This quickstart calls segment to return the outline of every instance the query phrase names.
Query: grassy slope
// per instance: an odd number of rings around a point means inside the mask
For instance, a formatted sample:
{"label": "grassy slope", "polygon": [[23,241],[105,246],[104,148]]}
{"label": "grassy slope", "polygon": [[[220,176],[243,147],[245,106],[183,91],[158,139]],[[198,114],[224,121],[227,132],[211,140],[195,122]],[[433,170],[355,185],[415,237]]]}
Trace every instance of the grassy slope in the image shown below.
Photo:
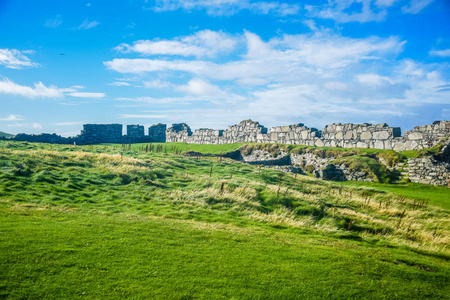
{"label": "grassy slope", "polygon": [[[199,152],[208,155],[208,154],[219,155],[238,150],[241,147],[247,143],[224,144],[220,145],[193,144],[177,142],[175,143],[152,143],[155,147],[159,146],[163,146],[163,151],[169,153],[173,153],[176,151],[180,151],[184,153],[190,151]],[[144,147],[150,144],[144,143],[142,144],[131,144],[131,150],[140,150]],[[121,145],[115,144],[117,145],[112,144],[117,148],[121,148]]]}
{"label": "grassy slope", "polygon": [[10,137],[14,135],[10,134],[0,131],[0,137]]}
{"label": "grassy slope", "polygon": [[[0,270],[0,296],[15,298],[121,298],[225,298],[319,299],[366,298],[380,299],[431,298],[444,298],[450,291],[447,283],[450,277],[448,246],[448,211],[432,206],[413,209],[413,200],[363,187],[349,186],[288,175],[284,176],[279,188],[279,172],[241,164],[133,151],[122,153],[107,146],[79,147],[0,142]],[[423,189],[429,199],[434,191]],[[448,190],[440,190],[442,196],[450,195]],[[446,203],[450,197],[446,197],[435,203]],[[403,209],[407,213],[400,219]]]}

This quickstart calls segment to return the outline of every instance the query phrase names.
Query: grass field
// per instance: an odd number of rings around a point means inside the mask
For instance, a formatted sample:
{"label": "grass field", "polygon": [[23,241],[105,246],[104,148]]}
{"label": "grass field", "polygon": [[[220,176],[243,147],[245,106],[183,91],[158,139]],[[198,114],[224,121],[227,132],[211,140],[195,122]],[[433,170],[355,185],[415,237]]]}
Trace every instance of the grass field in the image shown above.
{"label": "grass field", "polygon": [[[128,151],[116,146],[73,146],[34,144],[0,141],[0,276],[0,298],[11,299],[100,298],[167,299],[442,299],[450,295],[449,209],[450,189],[408,184],[404,186],[376,184],[336,183],[317,180],[306,176],[295,176],[214,157],[192,158],[172,154],[144,152],[140,147]],[[212,153],[228,152],[219,147],[208,146]],[[241,145],[229,145],[230,149],[237,149]]]}
{"label": "grass field", "polygon": [[10,137],[14,135],[10,134],[0,131],[0,137]]}

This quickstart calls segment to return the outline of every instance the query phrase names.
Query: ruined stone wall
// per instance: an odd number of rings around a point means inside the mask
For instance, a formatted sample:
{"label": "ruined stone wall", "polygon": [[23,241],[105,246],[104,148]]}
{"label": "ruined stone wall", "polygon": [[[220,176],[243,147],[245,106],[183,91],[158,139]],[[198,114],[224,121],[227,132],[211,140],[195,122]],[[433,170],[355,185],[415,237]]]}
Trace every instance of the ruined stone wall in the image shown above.
{"label": "ruined stone wall", "polygon": [[127,125],[127,137],[132,139],[136,138],[138,139],[144,137],[145,133],[144,130],[144,126],[138,125]]}
{"label": "ruined stone wall", "polygon": [[188,125],[173,124],[175,127],[169,128],[166,132],[168,142],[180,141],[188,143],[209,144],[221,144],[247,142],[292,144],[322,147],[367,148],[382,149],[399,151],[424,149],[433,146],[444,137],[450,135],[450,121],[437,121],[430,125],[419,126],[405,133],[405,137],[401,137],[401,129],[397,127],[389,127],[386,123],[376,124],[347,124],[335,123],[328,125],[320,131],[315,128],[309,128],[301,124],[275,127],[268,129],[256,122],[249,120],[245,120],[236,125],[230,126],[225,130],[200,129],[192,133]]}
{"label": "ruined stone wall", "polygon": [[251,120],[245,120],[236,125],[230,126],[225,130],[201,129],[197,130],[193,133],[188,125],[184,123],[173,124],[169,129],[165,124],[158,124],[151,126],[148,130],[149,135],[144,135],[144,127],[139,125],[127,125],[127,136],[122,137],[122,124],[84,124],[81,135],[70,138],[57,138],[51,135],[43,135],[39,137],[21,134],[9,139],[55,143],[70,143],[85,144],[108,143],[153,142],[180,142],[204,144],[222,144],[248,142],[294,144],[321,147],[366,148],[384,149],[398,151],[411,150],[418,150],[436,145],[442,138],[450,136],[450,121],[437,121],[430,125],[417,126],[412,130],[406,132],[402,138],[400,127],[390,127],[384,123],[375,125],[369,124],[347,124],[335,123],[328,125],[323,129],[309,128],[303,124],[297,124],[285,126],[279,126],[268,129],[258,123]]}
{"label": "ruined stone wall", "polygon": [[432,124],[428,125],[417,126],[413,129],[404,133],[404,139],[410,143],[412,148],[417,148],[421,149],[430,147],[436,144],[436,142],[449,135],[450,131],[450,121],[436,121]]}
{"label": "ruined stone wall", "polygon": [[427,184],[431,185],[450,186],[450,164],[446,162],[441,162],[436,160],[432,157],[425,157],[421,158],[412,158],[408,160],[408,166],[406,169],[409,175],[409,179],[413,182]]}
{"label": "ruined stone wall", "polygon": [[219,140],[221,144],[231,143],[254,142],[258,142],[262,143],[267,142],[267,128],[259,124],[259,122],[255,122],[251,120],[243,120],[238,125],[228,126],[227,130],[224,129],[222,139]]}
{"label": "ruined stone wall", "polygon": [[194,132],[190,138],[190,142],[192,143],[201,144],[220,144],[220,139],[223,135],[223,130],[203,129],[199,129]]}
{"label": "ruined stone wall", "polygon": [[268,131],[267,138],[267,142],[289,144],[294,144],[307,145],[314,146],[315,140],[316,139],[321,137],[321,133],[315,128],[309,128],[305,126],[301,123],[293,125],[272,127]]}
{"label": "ruined stone wall", "polygon": [[123,139],[122,138],[122,130],[123,124],[85,124],[82,131],[79,137],[80,141],[84,144],[109,143],[122,143]]}
{"label": "ruined stone wall", "polygon": [[392,141],[396,138],[401,136],[401,131],[399,127],[390,127],[385,123],[374,125],[366,123],[364,124],[353,124],[349,123],[347,124],[335,123],[326,126],[322,131],[322,138],[323,146],[330,147],[359,148],[391,149],[392,149]]}
{"label": "ruined stone wall", "polygon": [[172,127],[168,128],[166,131],[166,141],[169,142],[178,142],[193,143],[191,138],[190,140],[191,135],[192,137],[192,132],[189,126],[185,123],[179,123],[175,124],[172,124]]}
{"label": "ruined stone wall", "polygon": [[159,124],[152,125],[148,130],[148,135],[150,139],[150,142],[157,142],[161,143],[162,142],[166,142],[166,133],[167,125],[165,124],[157,123]]}
{"label": "ruined stone wall", "polygon": [[[16,141],[20,141],[33,142],[41,143],[62,144],[72,144],[76,142],[76,138],[69,137],[71,138],[62,137],[59,135],[53,134],[44,133],[40,134],[18,134],[12,138],[9,138]],[[6,139],[4,140],[10,140],[8,139],[4,138]]]}

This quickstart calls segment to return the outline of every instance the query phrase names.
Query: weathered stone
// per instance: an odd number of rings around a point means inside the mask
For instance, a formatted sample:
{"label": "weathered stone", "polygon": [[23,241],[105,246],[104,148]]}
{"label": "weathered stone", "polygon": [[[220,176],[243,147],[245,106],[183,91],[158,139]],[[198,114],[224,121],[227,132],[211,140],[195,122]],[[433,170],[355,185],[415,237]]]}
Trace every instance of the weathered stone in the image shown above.
{"label": "weathered stone", "polygon": [[372,148],[379,149],[383,149],[385,148],[384,143],[385,142],[381,141],[378,140],[374,142],[374,147]]}
{"label": "weathered stone", "polygon": [[412,132],[412,133],[408,135],[408,139],[413,140],[418,140],[423,139],[423,134],[419,132]]}
{"label": "weathered stone", "polygon": [[373,138],[376,139],[380,139],[384,140],[389,138],[390,135],[389,132],[385,131],[375,131],[377,132],[373,132]]}
{"label": "weathered stone", "polygon": [[353,131],[347,131],[344,136],[344,139],[348,140],[353,138]]}
{"label": "weathered stone", "polygon": [[372,138],[372,133],[367,131],[366,131],[362,133],[361,134],[361,139],[364,140],[368,140]]}

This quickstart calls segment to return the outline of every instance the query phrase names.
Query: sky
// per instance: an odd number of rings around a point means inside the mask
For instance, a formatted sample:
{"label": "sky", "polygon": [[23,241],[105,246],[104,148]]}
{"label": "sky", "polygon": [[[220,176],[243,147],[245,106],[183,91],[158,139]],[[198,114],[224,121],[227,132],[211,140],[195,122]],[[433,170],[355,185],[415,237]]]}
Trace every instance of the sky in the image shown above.
{"label": "sky", "polygon": [[55,133],[65,136],[78,135],[86,123],[108,124],[113,123],[150,125],[158,123],[168,124],[186,122],[192,129],[205,128],[224,129],[245,119],[252,119],[267,127],[302,123],[320,129],[331,123],[386,123],[401,127],[403,131],[438,120],[450,120],[450,0],[329,0],[325,1],[179,0],[88,0],[33,1],[29,0],[0,0],[0,131],[11,133]]}

